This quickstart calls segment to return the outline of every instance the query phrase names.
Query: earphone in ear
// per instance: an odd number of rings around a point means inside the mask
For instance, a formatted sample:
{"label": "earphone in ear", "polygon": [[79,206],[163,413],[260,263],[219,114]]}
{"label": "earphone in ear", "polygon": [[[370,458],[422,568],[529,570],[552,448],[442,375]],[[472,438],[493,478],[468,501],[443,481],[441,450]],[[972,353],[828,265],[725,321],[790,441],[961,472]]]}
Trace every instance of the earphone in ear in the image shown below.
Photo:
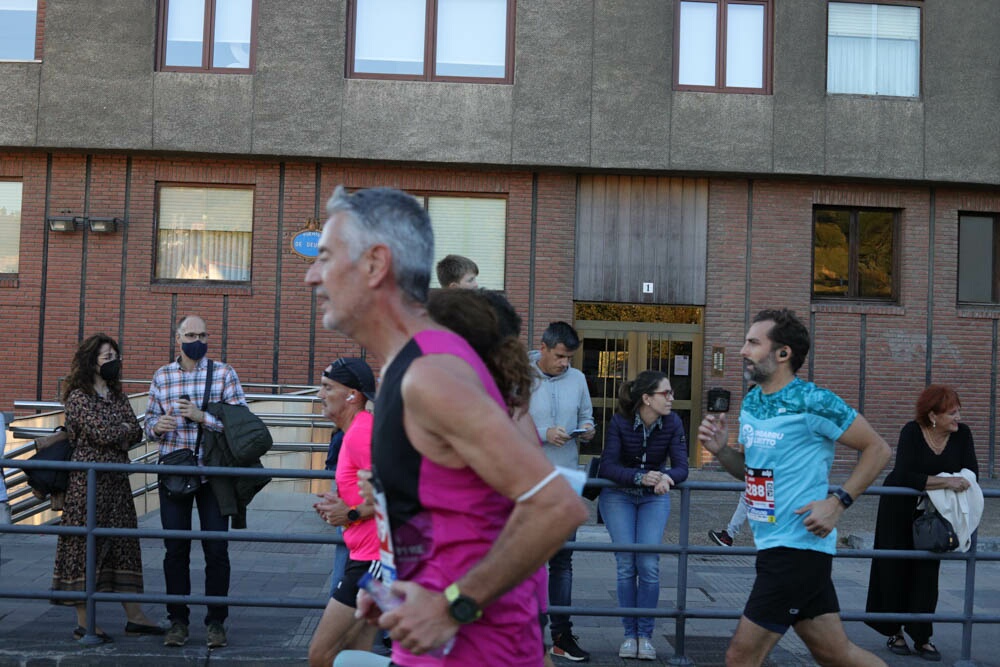
{"label": "earphone in ear", "polygon": [[348,395],[348,396],[346,399],[347,402],[354,402],[355,398],[355,394],[352,393]]}
{"label": "earphone in ear", "polygon": [[782,350],[779,352],[779,356],[782,358],[786,358],[788,357],[788,353],[787,350]]}

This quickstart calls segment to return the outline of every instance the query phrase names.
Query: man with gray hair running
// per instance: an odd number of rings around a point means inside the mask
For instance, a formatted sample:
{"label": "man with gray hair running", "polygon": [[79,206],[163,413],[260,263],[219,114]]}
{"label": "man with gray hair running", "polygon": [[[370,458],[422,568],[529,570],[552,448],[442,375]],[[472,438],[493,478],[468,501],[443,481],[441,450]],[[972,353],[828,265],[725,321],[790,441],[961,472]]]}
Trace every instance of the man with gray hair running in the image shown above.
{"label": "man with gray hair running", "polygon": [[399,577],[390,588],[402,603],[392,610],[378,610],[366,594],[359,595],[359,611],[377,619],[392,637],[394,665],[426,665],[429,657],[440,665],[541,665],[542,659],[537,597],[539,569],[587,516],[586,507],[542,453],[537,442],[517,429],[487,368],[463,338],[433,322],[425,310],[432,267],[433,235],[428,215],[414,198],[398,190],[380,188],[349,193],[338,187],[330,201],[316,261],[305,276],[318,298],[325,327],[348,335],[384,361],[382,381],[376,400],[372,461],[384,581]]}

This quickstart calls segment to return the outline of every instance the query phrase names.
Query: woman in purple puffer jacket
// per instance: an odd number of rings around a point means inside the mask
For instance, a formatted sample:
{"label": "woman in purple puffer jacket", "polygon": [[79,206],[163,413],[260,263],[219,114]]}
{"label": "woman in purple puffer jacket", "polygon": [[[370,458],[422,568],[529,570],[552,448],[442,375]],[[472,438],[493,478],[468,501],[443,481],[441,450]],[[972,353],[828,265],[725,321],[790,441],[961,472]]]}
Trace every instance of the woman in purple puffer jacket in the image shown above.
{"label": "woman in purple puffer jacket", "polygon": [[[649,370],[641,373],[632,381],[622,384],[618,409],[608,426],[599,471],[600,476],[616,482],[620,487],[602,489],[599,499],[599,508],[613,543],[661,544],[670,509],[669,491],[672,486],[685,480],[688,475],[687,441],[681,419],[672,411],[673,393],[669,379],[663,372]],[[659,596],[659,553],[616,552],[618,602],[621,607],[656,608]],[[657,654],[651,642],[655,621],[653,617],[623,617],[624,639],[619,652],[620,657],[653,660]]]}

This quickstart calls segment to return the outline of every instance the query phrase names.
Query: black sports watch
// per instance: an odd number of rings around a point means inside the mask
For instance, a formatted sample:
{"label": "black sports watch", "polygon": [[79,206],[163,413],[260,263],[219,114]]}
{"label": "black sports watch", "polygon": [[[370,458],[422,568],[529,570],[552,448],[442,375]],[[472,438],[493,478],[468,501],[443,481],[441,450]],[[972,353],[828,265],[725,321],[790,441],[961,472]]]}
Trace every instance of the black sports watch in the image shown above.
{"label": "black sports watch", "polygon": [[351,507],[347,513],[347,518],[349,522],[354,523],[361,520],[361,515],[356,507]]}
{"label": "black sports watch", "polygon": [[471,598],[461,593],[456,583],[453,583],[445,589],[444,593],[445,597],[449,604],[449,616],[460,624],[469,624],[479,619],[482,615],[482,611],[477,602]]}
{"label": "black sports watch", "polygon": [[849,508],[853,504],[854,500],[843,488],[838,488],[830,492],[838,499],[845,509]]}

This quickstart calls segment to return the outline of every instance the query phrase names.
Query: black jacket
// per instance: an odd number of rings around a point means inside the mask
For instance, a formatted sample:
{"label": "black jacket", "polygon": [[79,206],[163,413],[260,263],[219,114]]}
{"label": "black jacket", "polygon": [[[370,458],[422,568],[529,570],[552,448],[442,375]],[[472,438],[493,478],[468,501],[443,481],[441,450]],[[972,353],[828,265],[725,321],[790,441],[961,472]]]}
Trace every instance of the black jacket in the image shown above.
{"label": "black jacket", "polygon": [[[260,459],[272,446],[273,440],[267,428],[259,418],[244,405],[234,405],[223,402],[213,402],[208,405],[208,412],[220,420],[224,427],[222,433],[205,429],[203,463],[207,466],[263,468]],[[214,476],[209,479],[223,515],[232,517],[231,525],[234,530],[247,528],[246,508],[255,495],[271,480],[267,477],[253,476],[238,477],[224,476]]]}

